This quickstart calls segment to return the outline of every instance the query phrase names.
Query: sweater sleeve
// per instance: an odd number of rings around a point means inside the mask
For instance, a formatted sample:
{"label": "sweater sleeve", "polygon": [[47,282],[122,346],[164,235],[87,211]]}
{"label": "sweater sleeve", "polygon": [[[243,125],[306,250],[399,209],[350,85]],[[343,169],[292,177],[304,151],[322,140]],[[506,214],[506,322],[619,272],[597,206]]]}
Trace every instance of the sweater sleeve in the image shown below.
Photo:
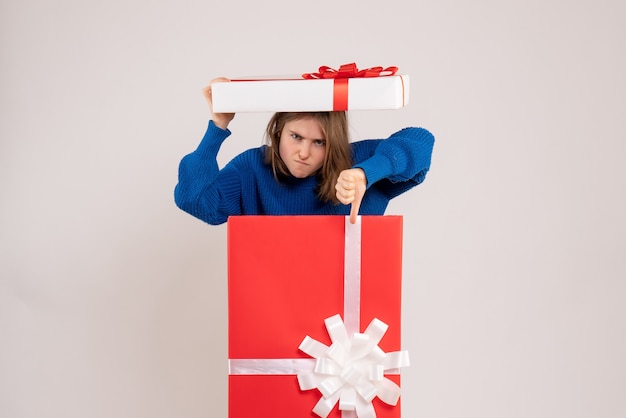
{"label": "sweater sleeve", "polygon": [[363,169],[366,175],[368,189],[378,182],[385,181],[390,182],[387,193],[390,199],[423,182],[430,168],[432,151],[434,144],[434,137],[428,130],[421,128],[405,128],[395,133],[385,140],[378,140],[362,141],[368,145],[355,150],[355,167]]}
{"label": "sweater sleeve", "polygon": [[240,209],[240,203],[238,198],[240,189],[240,180],[233,169],[224,170],[220,171],[217,160],[217,154],[224,140],[231,134],[230,130],[223,130],[210,121],[206,132],[197,149],[183,158],[179,164],[178,181],[174,192],[175,202],[180,209],[210,224],[217,225],[225,222],[230,214],[236,214]]}

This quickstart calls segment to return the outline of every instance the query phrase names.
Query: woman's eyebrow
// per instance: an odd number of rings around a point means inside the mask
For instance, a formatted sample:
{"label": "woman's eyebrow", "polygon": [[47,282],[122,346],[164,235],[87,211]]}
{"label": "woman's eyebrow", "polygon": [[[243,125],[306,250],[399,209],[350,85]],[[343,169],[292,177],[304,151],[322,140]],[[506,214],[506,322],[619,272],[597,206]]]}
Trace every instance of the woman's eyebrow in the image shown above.
{"label": "woman's eyebrow", "polygon": [[294,134],[304,139],[307,139],[315,141],[326,141],[326,139],[324,138],[307,138],[298,132],[292,129],[288,129],[288,130],[290,134]]}

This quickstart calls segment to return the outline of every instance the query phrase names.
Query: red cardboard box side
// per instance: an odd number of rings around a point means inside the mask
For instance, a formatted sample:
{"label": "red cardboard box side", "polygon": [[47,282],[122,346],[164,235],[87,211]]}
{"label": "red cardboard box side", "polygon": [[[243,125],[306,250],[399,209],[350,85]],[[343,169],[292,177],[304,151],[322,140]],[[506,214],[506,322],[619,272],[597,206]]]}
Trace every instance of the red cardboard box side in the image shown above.
{"label": "red cardboard box side", "polygon": [[338,313],[343,314],[343,290],[344,218],[339,216],[242,216],[230,218],[228,224],[228,266],[229,358],[285,358],[308,357],[297,349],[306,334],[323,342],[330,342],[324,326],[324,319]]}
{"label": "red cardboard box side", "polygon": [[[229,386],[228,393],[228,413],[230,418],[271,417],[271,418],[318,417],[312,410],[322,395],[318,390],[300,391],[295,376],[277,375],[256,375],[252,376],[230,375],[228,381]],[[401,397],[396,406],[387,405],[377,398],[373,402],[378,418],[401,418]],[[328,418],[341,418],[341,413],[336,405]],[[396,375],[386,376],[400,386],[400,376]]]}
{"label": "red cardboard box side", "polygon": [[[343,285],[345,226],[345,216],[230,217],[228,226],[229,310],[229,358],[283,358],[308,357],[297,349],[304,336],[308,335],[326,344],[331,344],[322,320],[337,313],[343,314]],[[390,326],[379,346],[386,352],[400,350],[400,319],[402,248],[402,217],[372,217],[364,216],[362,220],[361,317],[361,332],[375,316]],[[230,375],[229,380],[229,417],[236,418],[269,413],[274,417],[315,416],[310,412],[321,395],[317,390],[300,392],[295,375]],[[379,418],[396,418],[400,416],[400,406],[390,407],[375,399],[374,404]],[[331,417],[341,417],[336,407]],[[400,376],[387,376],[398,383]]]}
{"label": "red cardboard box side", "polygon": [[[361,251],[361,333],[373,319],[377,318],[390,326],[379,345],[386,352],[401,350],[401,302],[402,280],[402,238],[403,218],[399,216],[363,216],[362,221]],[[381,306],[392,308],[383,310]]]}

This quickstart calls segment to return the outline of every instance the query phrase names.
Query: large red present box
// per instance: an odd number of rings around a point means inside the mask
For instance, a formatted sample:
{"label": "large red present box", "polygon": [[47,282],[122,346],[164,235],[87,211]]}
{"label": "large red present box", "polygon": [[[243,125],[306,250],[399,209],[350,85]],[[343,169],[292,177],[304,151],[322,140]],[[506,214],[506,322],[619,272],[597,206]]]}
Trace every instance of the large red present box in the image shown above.
{"label": "large red present box", "polygon": [[[233,216],[228,219],[228,296],[229,418],[267,417],[280,418],[327,416],[335,418],[376,416],[380,418],[400,418],[400,406],[398,401],[400,377],[398,368],[408,365],[408,353],[400,351],[402,254],[402,216],[362,216],[354,226],[344,216]],[[372,375],[363,381],[363,373],[357,373],[360,380],[350,379],[355,369],[366,370]],[[358,414],[349,406],[356,400],[363,412],[364,402],[370,410]],[[326,413],[319,414],[318,402]],[[327,394],[338,387],[342,387],[332,395]]]}

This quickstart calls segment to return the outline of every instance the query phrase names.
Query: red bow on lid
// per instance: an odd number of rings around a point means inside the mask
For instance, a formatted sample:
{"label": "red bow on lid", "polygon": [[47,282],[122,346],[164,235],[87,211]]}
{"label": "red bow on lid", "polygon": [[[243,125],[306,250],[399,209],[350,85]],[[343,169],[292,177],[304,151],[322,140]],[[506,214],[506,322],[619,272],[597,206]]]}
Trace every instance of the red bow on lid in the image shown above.
{"label": "red bow on lid", "polygon": [[376,77],[383,76],[389,76],[393,75],[398,71],[398,67],[392,66],[385,68],[378,66],[360,70],[358,70],[355,63],[340,65],[339,71],[327,66],[321,66],[317,73],[308,73],[301,75],[305,79],[333,79],[356,78]]}

